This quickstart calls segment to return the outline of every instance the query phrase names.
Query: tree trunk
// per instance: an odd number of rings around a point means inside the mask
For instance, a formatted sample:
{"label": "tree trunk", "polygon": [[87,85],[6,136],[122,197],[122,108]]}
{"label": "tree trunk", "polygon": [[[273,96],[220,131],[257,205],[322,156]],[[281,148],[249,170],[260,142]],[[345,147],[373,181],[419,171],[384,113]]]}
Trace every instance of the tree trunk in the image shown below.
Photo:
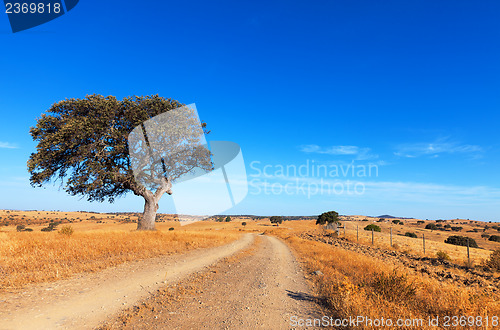
{"label": "tree trunk", "polygon": [[145,198],[145,203],[143,216],[138,221],[137,230],[155,230],[155,221],[158,208],[158,204],[156,202],[154,198]]}

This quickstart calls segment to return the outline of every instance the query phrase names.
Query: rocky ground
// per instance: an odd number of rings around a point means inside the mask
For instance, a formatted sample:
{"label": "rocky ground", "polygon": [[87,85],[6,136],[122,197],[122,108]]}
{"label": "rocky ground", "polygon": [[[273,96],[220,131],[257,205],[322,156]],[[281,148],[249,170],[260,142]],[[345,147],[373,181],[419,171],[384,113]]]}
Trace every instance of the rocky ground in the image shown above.
{"label": "rocky ground", "polygon": [[424,257],[394,250],[390,250],[375,246],[369,246],[349,241],[342,237],[337,237],[333,234],[324,234],[316,232],[304,232],[297,235],[304,239],[313,240],[326,243],[334,246],[340,248],[358,253],[382,260],[382,261],[406,267],[420,273],[425,274],[440,281],[448,281],[453,282],[460,286],[467,286],[487,288],[494,292],[500,290],[500,278],[489,272],[485,272],[478,267],[474,268],[470,268],[445,260],[440,260],[436,258]]}

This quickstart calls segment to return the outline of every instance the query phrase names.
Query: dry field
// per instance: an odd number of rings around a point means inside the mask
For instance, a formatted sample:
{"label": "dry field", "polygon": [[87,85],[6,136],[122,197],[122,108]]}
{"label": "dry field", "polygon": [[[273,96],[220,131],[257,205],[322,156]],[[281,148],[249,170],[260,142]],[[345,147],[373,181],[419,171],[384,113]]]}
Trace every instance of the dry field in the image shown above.
{"label": "dry field", "polygon": [[[97,271],[129,261],[148,258],[163,255],[186,252],[193,249],[211,247],[225,244],[238,238],[240,234],[233,229],[234,225],[218,224],[209,228],[204,224],[193,224],[181,227],[177,222],[167,222],[158,224],[157,232],[139,232],[135,231],[136,224],[110,220],[105,222],[99,219],[107,219],[108,215],[95,215],[96,219],[89,220],[92,215],[86,214],[85,221],[58,225],[54,231],[48,232],[40,232],[41,228],[47,227],[47,223],[34,225],[29,225],[33,232],[17,232],[14,226],[6,226],[0,227],[0,291],[17,288],[30,284],[56,280],[66,278],[76,273]],[[46,218],[53,220],[61,219],[61,214],[49,212],[53,214],[41,214]],[[61,229],[69,225],[75,231],[70,235],[60,234]],[[34,220],[26,219],[26,222],[34,223]]]}
{"label": "dry field", "polygon": [[[279,237],[290,246],[303,265],[319,299],[336,318],[363,315],[373,318],[426,320],[430,317],[461,316],[487,317],[500,316],[500,279],[498,274],[484,271],[480,266],[500,244],[480,238],[483,233],[494,234],[499,231],[491,228],[492,224],[460,220],[447,221],[441,223],[464,227],[460,232],[424,230],[427,221],[417,224],[418,219],[400,219],[404,225],[393,224],[391,219],[381,223],[375,218],[355,216],[344,222],[346,230],[341,229],[338,237],[316,225],[314,220],[285,221],[278,228],[265,219],[255,221],[247,217],[233,217],[231,222],[202,221],[183,226],[166,214],[158,224],[156,232],[135,232],[137,214],[101,214],[85,213],[0,211],[1,220],[11,219],[8,226],[0,226],[0,290],[17,288],[33,283],[58,280],[82,272],[91,272],[136,259],[143,259],[165,254],[180,253],[191,249],[215,246],[237,239],[242,232],[262,233]],[[450,234],[473,237],[481,247],[469,249],[474,268],[466,268],[467,248],[443,243]],[[365,226],[372,223],[379,225],[383,231],[375,233],[373,246],[370,232],[362,230]],[[443,263],[436,258],[437,251],[443,251],[451,257],[450,261]],[[61,221],[53,232],[40,232],[52,221]],[[58,233],[64,226],[71,226],[74,232],[71,236]],[[16,232],[17,224],[23,224],[34,230],[30,232]],[[415,232],[418,238],[405,237],[404,232]],[[422,234],[426,236],[426,254],[423,253]],[[425,323],[409,326],[405,328],[426,328]],[[390,227],[393,233],[393,247],[390,246]],[[311,275],[316,271],[320,271],[319,275]],[[462,328],[471,328],[469,323]]]}
{"label": "dry field", "polygon": [[[429,317],[439,316],[442,321],[445,316],[462,316],[487,317],[500,316],[500,284],[497,274],[485,274],[488,280],[480,279],[481,285],[458,284],[457,278],[477,277],[459,269],[442,271],[452,277],[448,279],[432,276],[434,271],[439,273],[445,268],[426,263],[424,269],[432,268],[430,274],[419,272],[419,267],[412,269],[386,258],[379,258],[376,253],[368,255],[360,253],[371,246],[371,232],[365,234],[360,230],[361,248],[352,251],[344,249],[345,244],[334,245],[303,238],[305,233],[311,233],[310,237],[333,236],[330,232],[316,228],[313,221],[299,221],[297,222],[286,222],[278,228],[269,229],[265,232],[280,237],[291,246],[309,274],[319,270],[321,275],[309,275],[318,295],[334,315],[340,318],[356,317],[358,315],[395,320],[402,319],[426,320],[421,324],[414,323],[405,328],[427,328],[426,323]],[[455,251],[455,246],[439,242],[433,241],[431,251],[441,249],[456,257],[458,262],[462,262],[461,257],[462,251]],[[419,243],[413,243],[411,238],[397,237],[394,242],[414,250],[418,250]],[[383,242],[386,238],[379,237],[375,242],[381,251],[387,249],[390,253],[389,243]],[[356,229],[346,231],[347,241],[356,246]],[[490,251],[474,249],[476,258],[489,256]],[[463,328],[476,328],[467,323]],[[328,241],[343,240],[342,236]]]}

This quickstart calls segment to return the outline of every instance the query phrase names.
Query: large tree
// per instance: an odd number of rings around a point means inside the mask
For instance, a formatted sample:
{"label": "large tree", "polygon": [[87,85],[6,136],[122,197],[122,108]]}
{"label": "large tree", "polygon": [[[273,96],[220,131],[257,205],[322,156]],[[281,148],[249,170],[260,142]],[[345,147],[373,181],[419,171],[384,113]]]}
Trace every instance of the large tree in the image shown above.
{"label": "large tree", "polygon": [[323,225],[326,224],[335,223],[339,224],[340,222],[339,214],[335,211],[327,211],[329,212],[325,212],[318,216],[316,223],[317,224]]}
{"label": "large tree", "polygon": [[[212,169],[210,153],[204,144],[197,143],[201,128],[194,119],[176,131],[164,130],[162,132],[174,132],[173,136],[152,135],[159,136],[158,141],[148,141],[144,123],[159,115],[184,106],[177,101],[161,97],[157,95],[128,97],[118,101],[114,96],[89,95],[82,99],[67,99],[56,103],[39,118],[35,127],[31,127],[30,133],[34,141],[38,142],[35,153],[32,153],[28,161],[28,169],[30,173],[30,181],[33,186],[40,186],[53,180],[60,180],[62,187],[71,195],[78,195],[86,197],[88,201],[111,202],[129,192],[144,198],[145,202],[143,217],[138,220],[137,230],[154,230],[159,199],[166,193],[172,195],[172,183],[183,175],[198,169],[207,170]],[[138,129],[144,134],[144,139],[129,140],[129,134]],[[132,149],[136,152],[141,152],[152,157],[131,159]],[[203,123],[202,136],[206,129]],[[188,111],[186,116],[192,116]],[[132,146],[129,141],[135,141]]]}

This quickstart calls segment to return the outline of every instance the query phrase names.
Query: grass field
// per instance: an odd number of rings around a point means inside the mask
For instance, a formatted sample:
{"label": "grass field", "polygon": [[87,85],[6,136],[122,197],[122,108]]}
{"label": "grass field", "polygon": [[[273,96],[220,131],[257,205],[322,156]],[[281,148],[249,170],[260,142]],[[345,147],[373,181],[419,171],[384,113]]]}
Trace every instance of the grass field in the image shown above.
{"label": "grass field", "polygon": [[[28,284],[62,279],[81,272],[91,272],[129,261],[224,244],[237,239],[242,232],[266,233],[283,239],[295,252],[304,265],[306,272],[321,271],[321,276],[310,276],[318,295],[334,315],[341,317],[356,315],[366,315],[371,317],[427,319],[432,316],[469,316],[482,317],[500,315],[500,291],[490,286],[458,285],[452,282],[442,281],[394,263],[321,242],[302,238],[305,233],[311,233],[319,237],[333,235],[311,220],[284,221],[280,226],[274,226],[266,219],[255,221],[247,217],[234,217],[232,222],[201,221],[182,226],[169,215],[163,215],[155,232],[136,232],[136,214],[122,214],[116,215],[79,212],[70,213],[58,212],[25,212],[0,210],[0,222],[8,220],[8,226],[0,226],[0,289],[6,290],[23,287]],[[340,229],[339,238],[372,251],[371,232],[362,229],[367,225],[374,222],[383,230],[374,234],[374,247],[423,257],[422,234],[426,237],[426,258],[435,259],[438,251],[447,252],[453,264],[464,265],[467,259],[467,248],[443,243],[448,235],[464,235],[475,239],[481,248],[470,248],[470,256],[479,272],[482,263],[500,243],[483,240],[481,234],[499,232],[490,224],[461,220],[442,222],[463,227],[460,232],[428,230],[424,228],[429,221],[417,223],[418,219],[401,219],[403,225],[393,224],[391,220],[377,223],[378,218],[352,217],[344,223],[346,230]],[[61,222],[53,232],[41,232],[50,222]],[[65,226],[71,226],[74,231],[73,235],[64,235],[58,232]],[[18,232],[15,226],[19,224],[23,224],[34,230],[29,232]],[[470,276],[459,268],[451,271],[461,276]],[[404,236],[404,232],[414,232],[419,237],[413,238]],[[393,234],[393,247],[390,246],[390,227]],[[498,281],[498,274],[490,274],[494,281]],[[407,328],[421,328],[426,326],[410,326]]]}

